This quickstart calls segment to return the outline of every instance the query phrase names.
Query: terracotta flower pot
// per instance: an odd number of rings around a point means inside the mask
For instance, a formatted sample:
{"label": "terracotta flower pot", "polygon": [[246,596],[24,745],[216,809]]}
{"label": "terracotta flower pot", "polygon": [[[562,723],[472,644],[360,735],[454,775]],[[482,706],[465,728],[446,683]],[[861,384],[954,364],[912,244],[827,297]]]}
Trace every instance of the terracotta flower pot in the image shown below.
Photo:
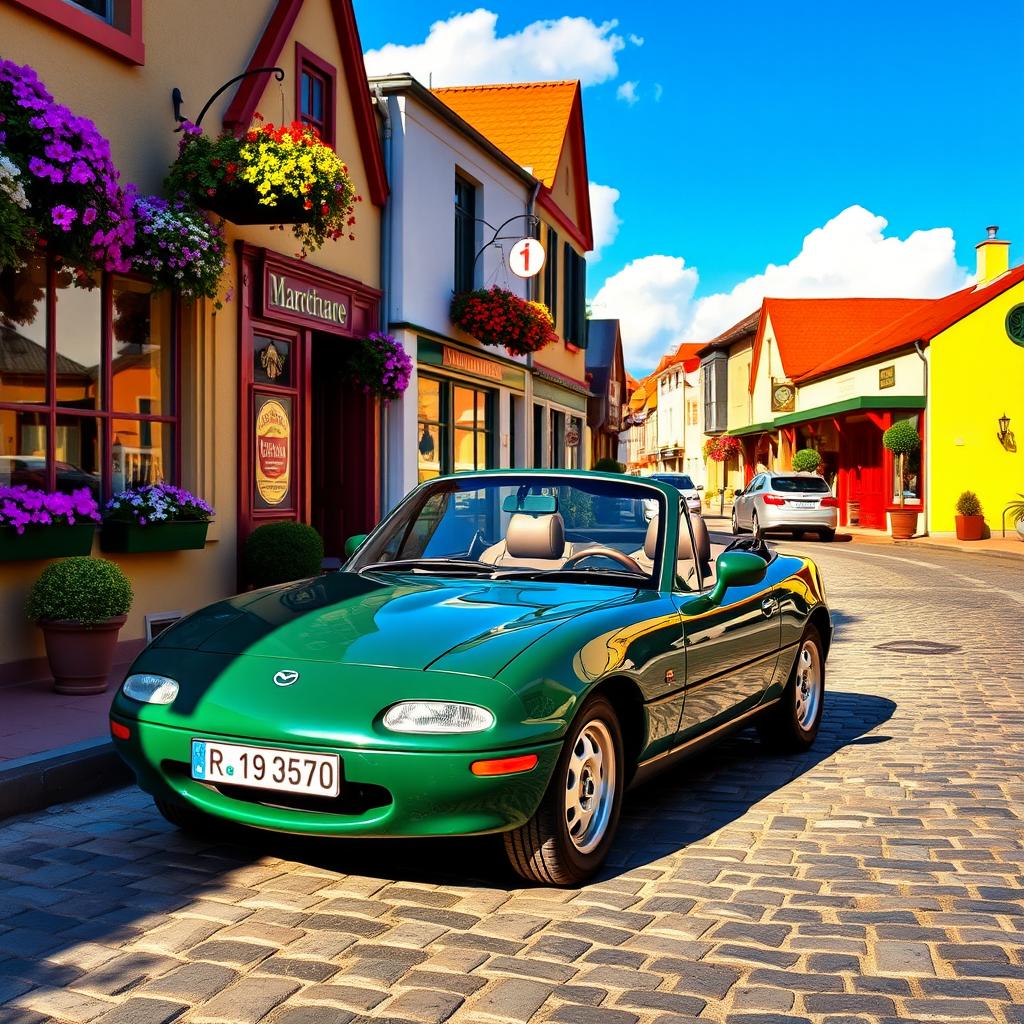
{"label": "terracotta flower pot", "polygon": [[44,636],[48,660],[56,692],[77,695],[99,694],[106,691],[111,670],[118,634],[128,616],[122,615],[88,626],[68,620],[50,620],[40,623]]}
{"label": "terracotta flower pot", "polygon": [[905,540],[913,537],[916,529],[918,514],[918,509],[903,509],[890,510],[891,535],[894,540]]}
{"label": "terracotta flower pot", "polygon": [[983,515],[955,515],[956,535],[958,540],[973,541],[982,539],[984,530],[985,521]]}

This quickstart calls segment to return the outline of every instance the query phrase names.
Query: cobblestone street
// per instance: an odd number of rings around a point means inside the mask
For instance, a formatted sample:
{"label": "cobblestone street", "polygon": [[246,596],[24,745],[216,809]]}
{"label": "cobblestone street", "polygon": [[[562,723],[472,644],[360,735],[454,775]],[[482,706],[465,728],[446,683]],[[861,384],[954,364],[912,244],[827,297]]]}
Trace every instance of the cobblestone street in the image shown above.
{"label": "cobblestone street", "polygon": [[579,891],[524,889],[511,877],[493,840],[335,844],[250,835],[217,847],[187,840],[164,823],[143,795],[131,788],[0,824],[0,1023],[53,1021],[152,1024],[169,1021],[345,1024],[352,1020],[677,1024],[694,1019],[739,1024],[809,1021],[1024,1021],[1024,669],[1021,664],[1022,562],[961,555],[808,543],[824,572],[838,632],[829,663],[824,724],[814,750],[801,758],[769,755],[748,731],[629,795],[617,846],[601,880]]}

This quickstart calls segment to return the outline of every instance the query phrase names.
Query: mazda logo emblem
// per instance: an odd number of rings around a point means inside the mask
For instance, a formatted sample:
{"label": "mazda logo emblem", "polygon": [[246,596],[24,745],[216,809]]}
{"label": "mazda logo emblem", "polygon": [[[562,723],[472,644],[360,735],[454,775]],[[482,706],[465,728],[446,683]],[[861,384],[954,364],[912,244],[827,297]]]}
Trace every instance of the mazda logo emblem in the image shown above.
{"label": "mazda logo emblem", "polygon": [[273,678],[274,683],[278,686],[284,687],[292,685],[298,681],[299,677],[299,672],[294,670],[281,670],[276,672]]}

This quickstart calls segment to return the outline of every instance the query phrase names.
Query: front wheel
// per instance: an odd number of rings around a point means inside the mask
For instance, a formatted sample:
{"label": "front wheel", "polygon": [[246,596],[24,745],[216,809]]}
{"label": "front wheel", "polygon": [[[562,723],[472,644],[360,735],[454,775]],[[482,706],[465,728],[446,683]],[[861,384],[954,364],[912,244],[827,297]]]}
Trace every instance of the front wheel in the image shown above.
{"label": "front wheel", "polygon": [[731,528],[733,536],[737,536],[741,534],[741,529],[739,525],[736,509],[734,508],[732,512],[731,523]]}
{"label": "front wheel", "polygon": [[187,834],[197,838],[211,837],[217,834],[218,828],[217,822],[209,816],[201,812],[181,804],[169,802],[158,798],[153,798],[156,808],[165,820]]}
{"label": "front wheel", "polygon": [[522,826],[504,834],[505,849],[511,865],[519,875],[530,881],[551,885],[566,886],[580,884],[598,871],[608,854],[618,825],[624,786],[624,760],[621,728],[614,707],[602,696],[596,696],[586,702],[573,723],[551,781],[540,806],[532,818]]}
{"label": "front wheel", "polygon": [[757,726],[761,739],[770,746],[797,753],[809,749],[817,736],[823,712],[825,693],[825,661],[822,640],[816,627],[808,623],[801,640],[790,676],[782,696],[771,712],[758,718]]}

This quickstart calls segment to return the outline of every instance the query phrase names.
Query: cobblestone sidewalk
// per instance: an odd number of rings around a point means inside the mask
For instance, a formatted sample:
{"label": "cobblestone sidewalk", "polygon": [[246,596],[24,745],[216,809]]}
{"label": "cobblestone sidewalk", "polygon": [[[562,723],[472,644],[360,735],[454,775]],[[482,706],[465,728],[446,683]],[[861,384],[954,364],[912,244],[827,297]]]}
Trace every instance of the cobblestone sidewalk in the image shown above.
{"label": "cobblestone sidewalk", "polygon": [[1020,659],[1021,573],[938,553],[901,557],[817,546],[839,627],[829,671],[824,728],[815,749],[805,757],[770,757],[748,733],[632,794],[606,877],[578,891],[518,888],[492,840],[337,845],[245,836],[243,842],[206,847],[172,832],[133,789],[0,825],[0,1023],[30,1022],[347,1024],[351,1020],[637,1024],[914,1021],[1024,1023],[1024,674]]}

